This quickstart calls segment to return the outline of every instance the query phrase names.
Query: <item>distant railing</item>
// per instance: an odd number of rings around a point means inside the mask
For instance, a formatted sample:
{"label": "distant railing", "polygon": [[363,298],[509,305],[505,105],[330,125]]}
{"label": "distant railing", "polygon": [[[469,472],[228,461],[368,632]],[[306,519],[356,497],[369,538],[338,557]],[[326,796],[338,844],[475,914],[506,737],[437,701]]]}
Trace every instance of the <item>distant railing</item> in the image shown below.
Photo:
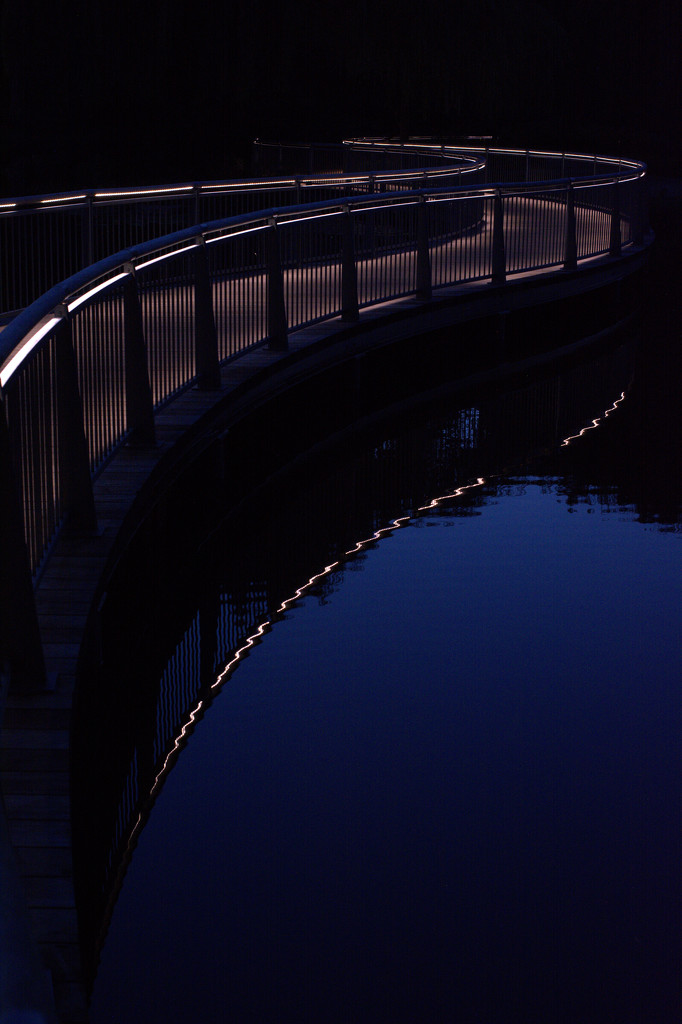
{"label": "distant railing", "polygon": [[287,146],[256,141],[254,145],[254,163],[257,175],[251,178],[124,188],[104,188],[0,200],[0,315],[6,318],[22,309],[58,282],[118,251],[201,223],[266,209],[315,202],[347,194],[459,184],[464,180],[482,180],[484,158],[459,152],[401,149],[340,145]]}
{"label": "distant railing", "polygon": [[[258,345],[285,351],[289,332],[332,317],[355,322],[363,307],[410,295],[428,301],[435,289],[484,281],[501,286],[509,275],[551,269],[575,271],[583,261],[636,249],[643,241],[643,164],[569,154],[492,150],[469,153],[449,148],[459,165],[435,166],[436,150],[419,143],[421,155],[430,157],[432,167],[316,178],[309,187],[334,193],[316,202],[294,203],[198,224],[114,253],[54,286],[13,319],[0,335],[0,546],[3,594],[0,645],[16,686],[39,684],[43,670],[31,591],[60,529],[96,530],[93,481],[119,444],[153,444],[155,411],[184,387],[219,388],[221,364]],[[158,222],[147,190],[142,206],[129,190],[126,208],[154,230]],[[405,147],[355,141],[354,157],[394,151],[404,159]],[[240,184],[252,204],[276,186],[270,181]],[[471,186],[462,176],[468,167],[498,180]],[[504,183],[497,169],[525,178]],[[303,189],[309,179],[291,179],[288,188]]]}

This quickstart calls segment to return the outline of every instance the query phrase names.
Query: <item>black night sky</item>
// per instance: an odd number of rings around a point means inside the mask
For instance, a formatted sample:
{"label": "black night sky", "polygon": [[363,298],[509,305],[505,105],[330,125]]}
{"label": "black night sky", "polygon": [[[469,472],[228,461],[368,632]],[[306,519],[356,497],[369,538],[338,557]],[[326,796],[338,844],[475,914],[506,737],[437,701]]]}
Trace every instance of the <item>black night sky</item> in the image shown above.
{"label": "black night sky", "polygon": [[571,4],[547,0],[424,0],[420,3],[351,0],[344,4],[299,1],[275,7],[265,0],[207,6],[182,0],[45,3],[29,0],[20,3],[0,3],[2,22],[2,102],[0,193],[13,195],[107,185],[128,185],[237,176],[247,169],[252,138],[336,140],[354,134],[489,134],[500,144],[551,146],[641,157],[662,174],[676,174],[680,155],[677,126],[682,97],[677,63],[682,15],[673,0],[624,3],[620,0],[573,0]]}

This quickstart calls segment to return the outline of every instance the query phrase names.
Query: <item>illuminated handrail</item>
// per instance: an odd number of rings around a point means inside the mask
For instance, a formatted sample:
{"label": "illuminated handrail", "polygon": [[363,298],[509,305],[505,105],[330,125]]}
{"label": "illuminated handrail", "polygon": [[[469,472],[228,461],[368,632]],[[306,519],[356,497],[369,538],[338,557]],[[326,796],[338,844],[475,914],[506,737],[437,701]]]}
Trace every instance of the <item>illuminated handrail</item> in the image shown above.
{"label": "illuminated handrail", "polygon": [[[454,184],[483,172],[483,158],[462,153],[429,153],[427,162],[417,147],[400,153],[395,168],[387,170],[387,153],[375,151],[367,157],[362,146],[356,149],[369,167],[343,170],[357,147],[346,145],[305,147],[308,154],[324,153],[323,168],[313,166],[320,161],[310,159],[307,171],[245,178],[116,188],[100,188],[0,199],[0,315],[6,320],[59,281],[105,257],[130,246],[200,223],[247,213],[266,207],[281,207],[357,193],[422,187],[428,184]],[[253,151],[260,152],[269,144],[256,142]]]}
{"label": "illuminated handrail", "polygon": [[[2,600],[10,609],[0,642],[18,680],[37,681],[42,671],[30,580],[38,578],[55,537],[64,527],[85,532],[96,528],[92,481],[121,443],[153,444],[155,410],[188,384],[218,389],[221,365],[259,344],[284,351],[290,331],[333,317],[356,321],[362,308],[411,294],[428,301],[436,289],[485,281],[500,287],[510,275],[545,270],[576,270],[583,261],[636,249],[642,243],[641,194],[644,164],[604,159],[597,175],[594,158],[568,154],[582,173],[563,179],[548,173],[565,167],[567,155],[495,150],[496,158],[525,163],[540,158],[547,160],[544,179],[394,190],[395,172],[372,173],[358,193],[334,194],[316,202],[280,206],[195,225],[120,251],[56,284],[10,322],[0,336],[0,475],[2,479],[0,554],[8,589]],[[368,181],[389,189],[367,193]]]}

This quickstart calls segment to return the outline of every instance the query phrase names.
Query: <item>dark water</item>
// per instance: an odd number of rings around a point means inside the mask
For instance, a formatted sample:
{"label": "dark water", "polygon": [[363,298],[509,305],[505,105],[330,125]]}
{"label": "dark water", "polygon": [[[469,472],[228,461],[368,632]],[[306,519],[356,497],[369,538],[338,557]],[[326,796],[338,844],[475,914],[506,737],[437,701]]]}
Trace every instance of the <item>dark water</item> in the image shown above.
{"label": "dark water", "polygon": [[[672,294],[658,281],[642,328],[570,362],[480,389],[453,393],[341,439],[267,485],[201,546],[201,572],[186,574],[195,619],[163,590],[164,616],[152,616],[135,643],[119,628],[118,659],[109,671],[106,720],[118,722],[127,744],[110,789],[112,810],[101,848],[114,849],[96,881],[109,892],[101,957],[92,999],[92,1022],[298,1022],[457,1021],[665,1022],[678,1020],[682,1004],[682,742],[680,599],[682,582],[679,381]],[[178,711],[163,701],[168,678],[188,678],[193,670],[198,683]],[[162,657],[147,638],[157,632],[183,638]],[[138,693],[152,665],[163,679],[147,702]],[[206,654],[204,622],[222,623]],[[222,686],[210,687],[227,662]]]}

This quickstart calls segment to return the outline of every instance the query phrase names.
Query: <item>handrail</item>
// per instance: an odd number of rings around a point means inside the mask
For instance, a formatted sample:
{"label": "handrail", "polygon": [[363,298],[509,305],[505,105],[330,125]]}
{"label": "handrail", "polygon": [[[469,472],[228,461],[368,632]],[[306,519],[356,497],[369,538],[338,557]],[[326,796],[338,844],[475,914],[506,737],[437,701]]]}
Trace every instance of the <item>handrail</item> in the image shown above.
{"label": "handrail", "polygon": [[[511,171],[526,170],[525,181],[513,176],[482,184],[453,182],[436,186],[419,172],[408,172],[427,187],[376,191],[394,182],[393,173],[365,175],[360,192],[333,192],[314,202],[271,205],[230,217],[200,222],[120,250],[56,283],[12,320],[0,335],[0,462],[0,558],[9,590],[1,601],[10,608],[0,643],[12,665],[15,685],[34,685],[42,673],[31,590],[60,529],[89,530],[96,528],[92,481],[122,442],[153,443],[155,410],[190,383],[206,388],[218,387],[220,366],[256,344],[286,350],[290,331],[333,317],[356,321],[362,308],[410,294],[428,300],[436,289],[485,281],[501,287],[509,275],[541,270],[576,270],[583,261],[599,256],[615,258],[643,243],[641,199],[644,164],[578,155],[486,149],[485,162],[474,156],[472,165],[491,173],[491,154]],[[544,161],[534,181],[532,160]],[[357,184],[357,174],[334,179]],[[568,163],[575,174],[556,176]],[[377,144],[354,142],[354,151]]]}

